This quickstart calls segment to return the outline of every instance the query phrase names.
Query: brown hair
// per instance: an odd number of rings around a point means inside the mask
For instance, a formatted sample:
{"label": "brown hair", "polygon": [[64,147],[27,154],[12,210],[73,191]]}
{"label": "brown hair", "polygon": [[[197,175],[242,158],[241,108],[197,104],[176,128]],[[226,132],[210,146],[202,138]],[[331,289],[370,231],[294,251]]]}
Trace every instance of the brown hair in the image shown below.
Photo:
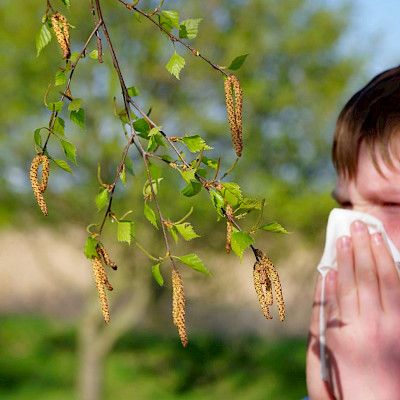
{"label": "brown hair", "polygon": [[366,86],[351,97],[339,115],[335,129],[332,153],[333,164],[339,176],[343,176],[352,180],[356,175],[360,144],[365,143],[370,152],[374,164],[380,172],[377,162],[376,155],[377,150],[388,165],[392,165],[391,140],[400,129],[400,66],[383,72],[372,79]]}

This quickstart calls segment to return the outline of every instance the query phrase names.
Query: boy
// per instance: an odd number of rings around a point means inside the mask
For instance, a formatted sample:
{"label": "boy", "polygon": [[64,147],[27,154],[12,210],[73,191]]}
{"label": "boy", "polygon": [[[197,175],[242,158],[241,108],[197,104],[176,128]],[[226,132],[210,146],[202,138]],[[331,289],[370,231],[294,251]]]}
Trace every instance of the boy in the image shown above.
{"label": "boy", "polygon": [[[356,220],[351,226],[351,237],[344,236],[337,240],[337,254],[338,270],[329,272],[327,277],[326,300],[327,323],[326,343],[331,375],[330,383],[320,379],[320,368],[318,334],[321,278],[317,283],[311,320],[309,345],[307,353],[307,385],[311,400],[339,399],[364,400],[400,400],[400,278],[394,262],[380,234],[369,235],[366,225]],[[333,162],[339,178],[333,194],[341,207],[365,212],[381,220],[390,239],[400,250],[400,66],[380,74],[352,97],[339,115],[336,127],[333,146]]]}

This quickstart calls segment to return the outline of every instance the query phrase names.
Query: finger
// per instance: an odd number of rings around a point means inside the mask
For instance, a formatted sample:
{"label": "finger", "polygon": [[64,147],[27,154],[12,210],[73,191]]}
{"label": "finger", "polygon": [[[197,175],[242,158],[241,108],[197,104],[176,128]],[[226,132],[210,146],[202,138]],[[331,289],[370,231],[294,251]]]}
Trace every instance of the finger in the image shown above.
{"label": "finger", "polygon": [[337,271],[333,270],[330,270],[327,275],[326,280],[326,307],[327,323],[327,327],[329,327],[333,324],[339,320],[339,310],[337,296]]}
{"label": "finger", "polygon": [[380,233],[377,233],[371,236],[371,247],[376,265],[382,306],[385,311],[392,311],[396,310],[398,311],[400,303],[400,278],[393,258]]}
{"label": "finger", "polygon": [[339,307],[339,313],[340,317],[344,322],[349,321],[357,315],[359,311],[358,304],[357,286],[356,284],[354,268],[354,260],[351,237],[347,236],[341,236],[336,242],[338,270],[337,279],[337,295]]}
{"label": "finger", "polygon": [[350,228],[354,254],[354,268],[356,279],[360,314],[369,314],[373,311],[377,310],[381,310],[381,306],[378,282],[375,260],[372,253],[370,241],[370,235],[367,226],[361,221],[356,221],[352,223]]}

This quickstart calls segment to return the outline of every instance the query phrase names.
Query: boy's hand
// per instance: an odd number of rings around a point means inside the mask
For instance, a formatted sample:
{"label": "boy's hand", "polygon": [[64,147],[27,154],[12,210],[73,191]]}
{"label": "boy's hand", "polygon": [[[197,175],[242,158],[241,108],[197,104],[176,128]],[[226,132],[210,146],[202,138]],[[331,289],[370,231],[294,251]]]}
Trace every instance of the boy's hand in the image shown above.
{"label": "boy's hand", "polygon": [[[341,237],[337,243],[338,271],[330,271],[327,277],[326,297],[327,317],[326,343],[335,397],[341,399],[385,400],[400,399],[400,279],[393,259],[380,234],[370,235],[364,222],[356,221],[351,226],[351,237]],[[308,351],[307,366],[307,381],[311,399],[329,399],[331,395],[319,377],[319,361],[311,343]],[[314,335],[318,331],[318,312],[313,312],[311,330]]]}

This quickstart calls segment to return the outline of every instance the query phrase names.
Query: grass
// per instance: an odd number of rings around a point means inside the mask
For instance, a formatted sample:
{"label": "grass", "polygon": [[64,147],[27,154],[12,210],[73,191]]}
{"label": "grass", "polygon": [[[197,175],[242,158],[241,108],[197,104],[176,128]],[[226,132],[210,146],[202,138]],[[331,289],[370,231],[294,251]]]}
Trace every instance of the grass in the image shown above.
{"label": "grass", "polygon": [[[301,399],[306,393],[304,368],[305,364],[305,339],[287,339],[268,341],[252,337],[230,340],[207,336],[191,336],[190,346],[183,350],[176,338],[141,332],[130,332],[121,338],[107,359],[105,369],[105,399],[153,399],[168,400],[173,399],[204,400],[208,399],[257,400],[267,399],[280,400]],[[60,400],[77,398],[75,381],[77,369],[77,329],[49,320],[27,316],[0,317],[0,398],[12,400]]]}

